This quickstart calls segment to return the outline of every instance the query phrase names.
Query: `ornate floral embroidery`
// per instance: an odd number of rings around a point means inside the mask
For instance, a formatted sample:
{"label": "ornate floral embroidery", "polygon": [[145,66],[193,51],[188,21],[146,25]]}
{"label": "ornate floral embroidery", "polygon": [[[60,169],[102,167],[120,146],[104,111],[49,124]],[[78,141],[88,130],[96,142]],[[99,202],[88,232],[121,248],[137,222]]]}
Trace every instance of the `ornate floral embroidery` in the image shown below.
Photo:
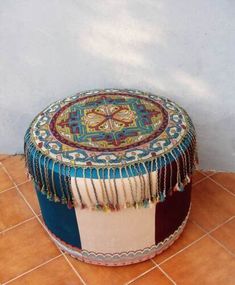
{"label": "ornate floral embroidery", "polygon": [[186,136],[191,123],[190,119],[185,112],[174,103],[167,99],[139,91],[107,89],[105,90],[85,92],[58,102],[52,104],[36,117],[31,127],[31,137],[38,149],[44,154],[56,160],[69,165],[93,165],[98,167],[104,165],[119,165],[148,160],[153,156],[159,156],[170,151],[174,147]]}

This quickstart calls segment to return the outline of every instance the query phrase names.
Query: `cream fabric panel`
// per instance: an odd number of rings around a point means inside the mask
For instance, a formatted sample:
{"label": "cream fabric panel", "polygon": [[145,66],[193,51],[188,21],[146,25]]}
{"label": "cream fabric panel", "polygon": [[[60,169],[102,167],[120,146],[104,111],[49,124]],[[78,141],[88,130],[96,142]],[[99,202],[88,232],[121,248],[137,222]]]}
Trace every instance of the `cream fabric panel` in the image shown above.
{"label": "cream fabric panel", "polygon": [[[81,210],[78,206],[75,209],[80,235],[82,247],[85,250],[103,253],[119,253],[125,251],[134,251],[148,247],[149,247],[155,244],[155,206],[148,208],[141,208],[137,209],[133,208],[122,209],[118,211],[111,212],[97,211],[92,211],[90,208]],[[80,178],[77,178],[78,185],[85,202],[89,203],[89,199],[86,193],[84,179]],[[120,202],[124,200],[123,189],[121,179],[116,179],[116,181]],[[75,184],[75,178],[72,178],[71,184],[75,200],[79,199]],[[131,195],[129,183],[125,177],[124,182],[126,187],[127,198],[131,200]],[[93,179],[100,200],[102,196],[100,189],[100,183],[97,179]],[[95,199],[94,192],[89,178],[87,180],[87,184],[92,191],[89,192],[92,199]],[[138,194],[141,189],[137,189]],[[138,187],[140,187],[138,182]]]}

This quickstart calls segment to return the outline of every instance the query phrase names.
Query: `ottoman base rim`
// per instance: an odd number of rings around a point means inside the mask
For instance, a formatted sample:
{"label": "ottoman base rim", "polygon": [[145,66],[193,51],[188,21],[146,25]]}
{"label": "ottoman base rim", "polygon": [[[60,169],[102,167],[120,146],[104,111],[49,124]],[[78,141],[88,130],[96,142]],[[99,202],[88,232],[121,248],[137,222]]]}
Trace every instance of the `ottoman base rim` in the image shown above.
{"label": "ottoman base rim", "polygon": [[81,261],[88,263],[97,265],[110,266],[122,266],[142,262],[146,260],[150,259],[157,255],[161,253],[173,244],[179,237],[183,231],[186,225],[189,216],[191,205],[188,212],[184,220],[177,230],[163,241],[149,247],[135,251],[124,252],[118,253],[97,253],[89,251],[83,249],[79,249],[67,244],[59,239],[53,234],[49,230],[49,233],[52,239],[62,251]]}

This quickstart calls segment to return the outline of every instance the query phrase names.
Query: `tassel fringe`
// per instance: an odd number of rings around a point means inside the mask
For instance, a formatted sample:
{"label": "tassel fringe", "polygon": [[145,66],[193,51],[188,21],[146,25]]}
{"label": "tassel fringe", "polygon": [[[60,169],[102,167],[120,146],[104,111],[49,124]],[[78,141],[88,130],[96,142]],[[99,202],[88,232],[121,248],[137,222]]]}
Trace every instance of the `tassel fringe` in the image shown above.
{"label": "tassel fringe", "polygon": [[[65,204],[68,208],[77,207],[81,209],[89,209],[107,212],[134,207],[135,209],[152,207],[154,204],[165,201],[167,197],[173,195],[174,192],[182,192],[187,184],[191,183],[191,176],[198,163],[195,134],[193,128],[189,133],[188,138],[184,140],[175,148],[159,157],[153,155],[150,161],[145,162],[139,161],[132,165],[123,164],[122,166],[116,169],[108,165],[103,168],[96,168],[88,166],[84,168],[72,167],[63,164],[63,161],[54,161],[40,152],[31,141],[29,132],[26,133],[24,146],[25,156],[25,162],[28,172],[28,178],[34,181],[40,190],[42,194],[46,196],[48,200],[58,203]],[[74,197],[71,184],[71,175],[74,180],[76,195],[76,200]],[[95,180],[99,181],[97,184]]]}

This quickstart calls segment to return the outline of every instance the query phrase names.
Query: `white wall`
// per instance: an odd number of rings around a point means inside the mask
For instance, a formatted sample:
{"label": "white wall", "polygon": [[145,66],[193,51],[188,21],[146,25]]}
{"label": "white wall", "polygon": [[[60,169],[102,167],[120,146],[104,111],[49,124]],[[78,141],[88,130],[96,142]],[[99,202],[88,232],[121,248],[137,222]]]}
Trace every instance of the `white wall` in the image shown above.
{"label": "white wall", "polygon": [[120,1],[80,0],[0,0],[0,149],[0,153],[23,152],[23,135],[28,125],[35,115],[51,102],[83,90],[108,87],[135,88],[163,94],[179,103],[189,112],[197,128],[201,168],[235,171],[235,50],[235,1],[223,0],[138,0]]}

